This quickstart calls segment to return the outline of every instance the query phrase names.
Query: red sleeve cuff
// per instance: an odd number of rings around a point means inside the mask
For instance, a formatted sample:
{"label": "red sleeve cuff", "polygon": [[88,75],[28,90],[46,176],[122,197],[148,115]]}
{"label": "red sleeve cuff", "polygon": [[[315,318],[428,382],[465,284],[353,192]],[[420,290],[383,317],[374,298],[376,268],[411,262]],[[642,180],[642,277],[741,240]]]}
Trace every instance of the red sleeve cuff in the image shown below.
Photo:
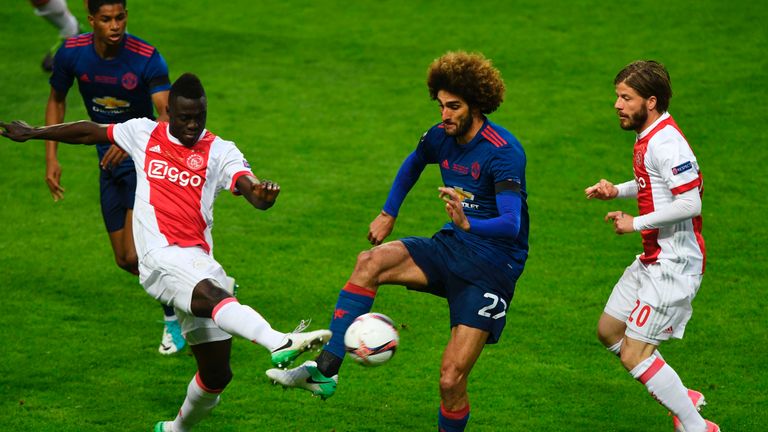
{"label": "red sleeve cuff", "polygon": [[253,176],[255,177],[252,172],[248,171],[241,171],[236,173],[233,177],[230,187],[230,191],[235,195],[241,195],[241,193],[237,190],[236,185],[237,180],[242,176],[244,175],[248,175]]}
{"label": "red sleeve cuff", "polygon": [[111,144],[116,144],[114,138],[114,131],[113,131],[115,124],[109,124],[107,128],[107,136]]}

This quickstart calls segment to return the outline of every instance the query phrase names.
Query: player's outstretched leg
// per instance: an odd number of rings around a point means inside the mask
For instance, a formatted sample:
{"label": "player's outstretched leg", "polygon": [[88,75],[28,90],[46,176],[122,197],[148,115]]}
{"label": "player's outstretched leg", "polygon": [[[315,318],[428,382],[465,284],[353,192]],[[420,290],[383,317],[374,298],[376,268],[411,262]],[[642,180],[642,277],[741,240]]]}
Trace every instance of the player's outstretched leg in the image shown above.
{"label": "player's outstretched leg", "polygon": [[310,391],[313,395],[321,397],[324,400],[332,396],[335,392],[338,381],[338,374],[328,378],[318,370],[316,361],[307,361],[297,368],[286,370],[275,368],[267,370],[266,374],[275,384],[279,384],[285,387],[291,387],[304,389]]}
{"label": "player's outstretched leg", "polygon": [[271,351],[271,361],[273,365],[279,368],[285,368],[293,364],[296,358],[305,352],[312,350],[318,350],[326,341],[330,340],[332,336],[332,332],[328,330],[319,330],[302,333],[309,326],[309,321],[302,320],[296,328],[292,332],[285,335],[280,346]]}
{"label": "player's outstretched leg", "polygon": [[[329,342],[315,361],[306,362],[300,366],[290,370],[270,369],[266,373],[271,380],[286,387],[293,387],[305,389],[322,398],[326,399],[334,394],[338,380],[338,373],[345,354],[344,337],[347,329],[358,316],[370,312],[375,296],[376,290],[363,288],[348,281],[340,292],[331,321],[330,329],[333,334]],[[274,360],[273,354],[273,364],[280,367]]]}
{"label": "player's outstretched leg", "polygon": [[263,346],[272,352],[273,359],[277,359],[282,363],[289,364],[302,353],[318,347],[331,338],[331,332],[327,330],[318,330],[310,332],[301,333],[305,326],[300,325],[293,333],[282,333],[271,328],[270,324],[257,312],[249,306],[240,304],[235,297],[228,297],[218,303],[213,309],[211,316],[216,325],[221,329],[230,334],[242,337]]}

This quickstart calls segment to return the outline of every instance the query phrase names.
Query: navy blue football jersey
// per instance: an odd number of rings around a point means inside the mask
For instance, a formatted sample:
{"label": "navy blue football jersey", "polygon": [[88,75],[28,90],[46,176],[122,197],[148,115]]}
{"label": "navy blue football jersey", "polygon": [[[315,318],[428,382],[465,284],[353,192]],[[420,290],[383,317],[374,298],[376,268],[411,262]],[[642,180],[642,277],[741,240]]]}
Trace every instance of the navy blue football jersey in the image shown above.
{"label": "navy blue football jersey", "polygon": [[496,184],[509,181],[518,186],[522,201],[519,234],[515,239],[484,237],[456,228],[451,221],[442,228],[452,230],[476,253],[516,278],[522,273],[524,264],[527,258],[529,225],[525,172],[526,159],[524,151],[520,143],[510,132],[486,119],[480,130],[470,142],[464,145],[458,144],[453,136],[447,136],[441,123],[427,131],[421,139],[416,150],[426,163],[435,163],[439,165],[444,186],[456,189],[463,197],[463,208],[467,216],[479,219],[488,219],[498,217],[499,213],[496,203]]}
{"label": "navy blue football jersey", "polygon": [[[121,123],[131,119],[144,117],[154,119],[152,94],[170,89],[167,64],[156,48],[141,39],[126,33],[119,53],[115,58],[103,59],[94,50],[93,33],[86,33],[66,40],[56,53],[54,61],[54,68],[50,81],[52,88],[61,93],[67,94],[76,78],[78,87],[89,116],[92,121],[103,124]],[[109,144],[98,144],[99,156],[102,157]]]}

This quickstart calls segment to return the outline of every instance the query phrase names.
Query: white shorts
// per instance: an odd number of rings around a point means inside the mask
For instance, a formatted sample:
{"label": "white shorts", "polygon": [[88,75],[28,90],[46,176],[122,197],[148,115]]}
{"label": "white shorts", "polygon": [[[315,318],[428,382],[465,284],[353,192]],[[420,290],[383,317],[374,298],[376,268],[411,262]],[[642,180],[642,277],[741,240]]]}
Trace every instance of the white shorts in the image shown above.
{"label": "white shorts", "polygon": [[148,294],[162,303],[174,307],[185,338],[190,345],[219,341],[231,338],[229,334],[219,329],[211,318],[196,318],[191,311],[192,291],[199,282],[206,279],[213,279],[222,287],[226,286],[226,273],[219,263],[199,247],[180,247],[172,245],[152,250],[139,261],[140,282]]}
{"label": "white shorts", "polygon": [[656,345],[660,342],[672,338],[682,339],[685,327],[692,314],[691,303],[698,291],[702,280],[702,275],[688,275],[673,271],[670,265],[662,261],[647,266],[636,259],[626,270],[613,289],[604,309],[605,313],[626,323],[627,328],[625,333],[628,337]]}

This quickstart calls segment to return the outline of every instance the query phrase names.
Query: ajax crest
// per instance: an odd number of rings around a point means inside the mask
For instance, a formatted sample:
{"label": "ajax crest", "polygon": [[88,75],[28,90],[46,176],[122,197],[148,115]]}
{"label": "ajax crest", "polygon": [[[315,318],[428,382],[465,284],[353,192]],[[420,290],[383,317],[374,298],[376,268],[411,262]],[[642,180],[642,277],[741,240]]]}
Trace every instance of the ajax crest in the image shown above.
{"label": "ajax crest", "polygon": [[204,163],[203,157],[201,155],[194,153],[187,157],[186,162],[187,167],[192,170],[197,170],[203,167]]}

